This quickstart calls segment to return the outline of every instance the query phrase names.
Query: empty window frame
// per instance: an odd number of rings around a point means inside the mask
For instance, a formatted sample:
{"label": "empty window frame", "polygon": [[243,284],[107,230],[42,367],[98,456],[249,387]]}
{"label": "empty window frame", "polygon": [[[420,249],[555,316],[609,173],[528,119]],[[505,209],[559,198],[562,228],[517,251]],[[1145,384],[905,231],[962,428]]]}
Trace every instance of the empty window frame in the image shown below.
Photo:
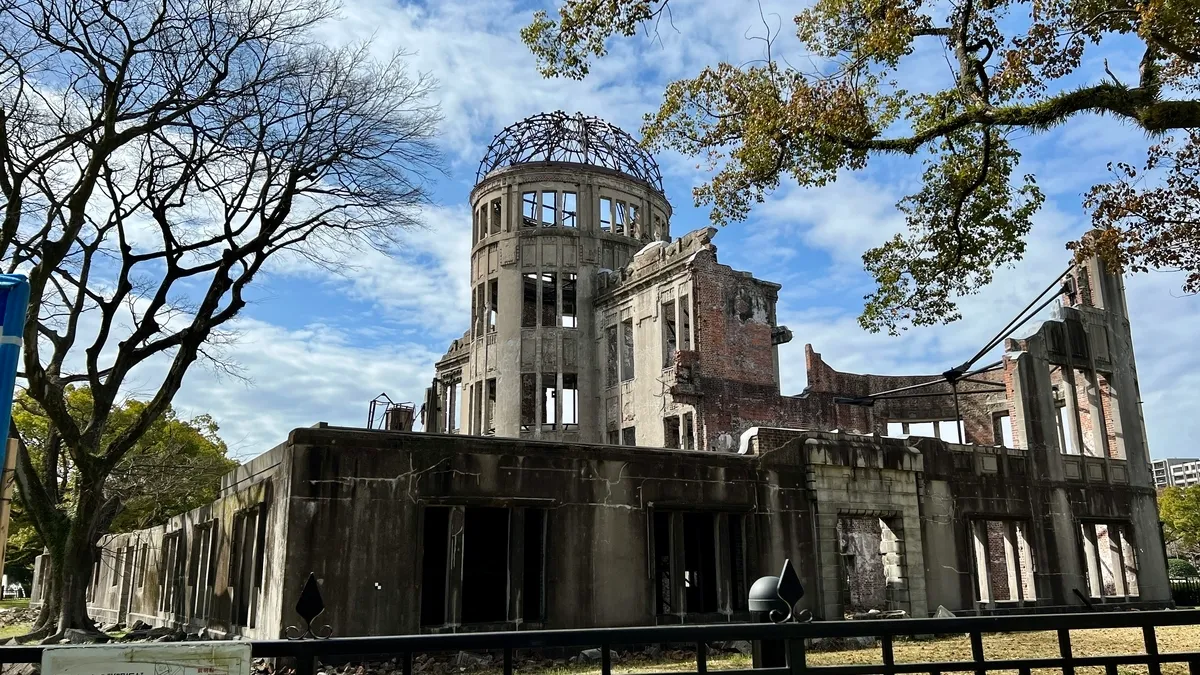
{"label": "empty window frame", "polygon": [[485,384],[486,394],[484,425],[484,434],[493,434],[495,430],[495,411],[497,396],[497,383],[495,378],[487,379]]}
{"label": "empty window frame", "polygon": [[159,611],[182,614],[183,610],[183,598],[182,594],[186,571],[186,540],[184,532],[180,530],[163,536],[160,558],[161,565],[159,579]]}
{"label": "empty window frame", "polygon": [[684,294],[679,297],[679,317],[678,321],[679,341],[679,348],[683,350],[692,350],[691,321],[691,312],[688,295]]}
{"label": "empty window frame", "polygon": [[621,322],[621,340],[620,367],[621,371],[620,375],[622,381],[628,381],[634,379],[635,367],[633,325],[632,319],[626,319]]}
{"label": "empty window frame", "polygon": [[482,207],[474,211],[473,216],[473,236],[475,241],[477,242],[486,236],[486,229],[483,224],[484,214],[484,210]]}
{"label": "empty window frame", "polygon": [[577,219],[577,195],[573,192],[563,192],[562,217],[562,226],[568,228],[575,228],[578,226]]}
{"label": "empty window frame", "polygon": [[497,323],[498,291],[498,279],[490,279],[487,283],[487,332],[495,332]]}
{"label": "empty window frame", "polygon": [[138,588],[144,587],[148,565],[149,548],[148,544],[143,543],[141,547],[136,571],[137,583]]}
{"label": "empty window frame", "polygon": [[475,287],[472,293],[471,318],[473,334],[477,337],[483,334],[483,329],[485,306],[484,300],[486,291],[485,286],[481,284]]}
{"label": "empty window frame", "polygon": [[1079,453],[1075,445],[1075,439],[1070,412],[1067,406],[1063,405],[1057,407],[1056,425],[1062,454],[1073,455],[1078,455]]}
{"label": "empty window frame", "polygon": [[599,198],[599,222],[601,231],[608,232],[612,232],[613,204],[612,199],[605,197]]}
{"label": "empty window frame", "polygon": [[971,522],[974,545],[976,599],[983,603],[1032,601],[1036,599],[1034,576],[1034,559],[1029,537],[1029,526],[1025,521],[1002,520],[976,520]]}
{"label": "empty window frame", "polygon": [[557,376],[555,373],[543,373],[541,382],[542,390],[542,405],[543,411],[542,428],[545,430],[552,430],[557,428],[558,403]]}
{"label": "empty window frame", "polygon": [[490,233],[497,234],[501,232],[503,227],[502,214],[502,199],[496,198],[490,204]]}
{"label": "empty window frame", "polygon": [[[692,614],[709,614],[721,611],[720,596],[730,597],[733,612],[747,609],[747,569],[744,516],[740,514],[720,514],[709,512],[677,512],[655,511],[652,520],[652,552],[656,613],[660,615],[685,613]],[[728,551],[728,564],[722,564],[722,551]],[[682,600],[682,606],[677,606],[677,599]],[[723,518],[727,526],[720,526]]]}
{"label": "empty window frame", "polygon": [[628,210],[627,234],[632,237],[644,239],[642,228],[639,218],[639,210],[636,205],[630,204]]}
{"label": "empty window frame", "polygon": [[1085,572],[1091,597],[1124,599],[1139,596],[1137,573],[1138,568],[1135,543],[1132,539],[1132,528],[1126,523],[1109,523],[1085,521],[1080,524]]}
{"label": "empty window frame", "polygon": [[562,303],[561,326],[565,328],[578,328],[577,302],[577,275],[573,273],[564,273],[562,287]]}
{"label": "empty window frame", "polygon": [[681,422],[682,438],[681,445],[682,449],[689,450],[695,449],[694,434],[694,417],[692,412],[686,412],[681,417]]}
{"label": "empty window frame", "polygon": [[618,328],[615,324],[609,326],[605,329],[606,361],[606,384],[610,387],[616,386],[619,382],[618,337]]}
{"label": "empty window frame", "polygon": [[264,575],[267,504],[259,504],[239,511],[234,515],[230,561],[229,585],[232,592],[233,614],[232,625],[251,628],[255,627],[258,615]]}
{"label": "empty window frame", "polygon": [[448,429],[456,432],[461,430],[462,426],[462,415],[463,407],[462,403],[463,395],[463,383],[457,382],[453,385],[452,396],[450,403],[450,413]]}
{"label": "empty window frame", "polygon": [[626,234],[626,215],[627,217],[626,204],[619,200],[615,202],[614,225],[613,232],[616,234]]}
{"label": "empty window frame", "polygon": [[[509,607],[509,594],[521,594],[522,601],[519,607],[524,622],[540,622],[545,620],[546,511],[542,509],[512,509],[505,507],[426,506],[423,510],[421,609],[421,626],[436,626],[446,624],[457,610],[461,624],[480,624],[499,623],[510,620]],[[509,554],[518,539],[514,536],[516,528],[521,528],[524,548],[515,556]],[[523,583],[520,588],[513,587],[517,579],[511,573],[514,563],[521,566]],[[462,574],[456,580],[449,572],[455,566]],[[451,598],[457,598],[461,604],[456,607],[447,606]],[[461,545],[453,546],[451,537],[461,537]],[[452,585],[458,585],[458,593],[450,593]],[[453,561],[451,555],[462,556]]]}
{"label": "empty window frame", "polygon": [[573,373],[563,373],[561,409],[562,413],[561,421],[564,429],[570,429],[577,428],[579,423],[578,410],[578,375]]}
{"label": "empty window frame", "polygon": [[911,436],[938,438],[951,443],[960,443],[959,436],[960,425],[953,420],[937,420],[933,421],[888,421],[886,427],[888,436],[901,438]]}
{"label": "empty window frame", "polygon": [[112,567],[110,577],[110,587],[116,587],[120,581],[123,558],[123,549],[118,549],[111,554],[112,560]]}
{"label": "empty window frame", "polygon": [[606,436],[607,440],[607,444],[612,445],[620,445],[620,431],[617,429],[608,429]]}
{"label": "empty window frame", "polygon": [[1016,448],[1014,437],[1011,417],[1007,411],[993,413],[993,443],[1008,448]]}
{"label": "empty window frame", "polygon": [[663,422],[664,426],[664,448],[676,449],[680,447],[680,417],[672,415],[664,418]]}
{"label": "empty window frame", "polygon": [[676,307],[673,299],[661,303],[661,320],[663,368],[668,368],[674,366],[674,359],[677,348]]}
{"label": "empty window frame", "polygon": [[524,328],[532,328],[537,326],[538,310],[538,279],[539,275],[535,273],[527,273],[523,275],[522,286],[523,301],[522,302],[522,319],[521,326]]}
{"label": "empty window frame", "polygon": [[216,571],[217,535],[216,520],[209,520],[194,527],[191,565],[192,607],[192,617],[204,619],[209,618],[214,592]]}
{"label": "empty window frame", "polygon": [[441,506],[425,506],[423,510],[422,537],[421,599],[420,622],[422,626],[438,626],[446,623],[446,608],[449,572],[449,543],[450,508]]}
{"label": "empty window frame", "polygon": [[524,192],[522,196],[522,227],[537,227],[538,210],[537,192]]}
{"label": "empty window frame", "polygon": [[557,313],[557,273],[548,272],[540,273],[541,285],[541,321],[540,325],[544,327],[558,326]]}
{"label": "empty window frame", "polygon": [[627,446],[637,446],[636,435],[636,430],[634,426],[630,426],[622,429],[621,432],[621,444]]}
{"label": "empty window frame", "polygon": [[520,421],[521,431],[533,431],[536,420],[536,373],[521,373],[521,382]]}
{"label": "empty window frame", "polygon": [[554,227],[557,223],[557,192],[553,191],[543,191],[541,194],[541,223],[542,227]]}

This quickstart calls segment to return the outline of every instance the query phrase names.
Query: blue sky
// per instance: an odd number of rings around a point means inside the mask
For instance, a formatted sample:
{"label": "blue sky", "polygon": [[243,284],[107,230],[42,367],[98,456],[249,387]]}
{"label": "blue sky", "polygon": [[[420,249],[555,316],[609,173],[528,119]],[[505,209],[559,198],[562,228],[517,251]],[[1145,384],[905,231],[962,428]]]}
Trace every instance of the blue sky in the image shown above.
{"label": "blue sky", "polygon": [[[345,0],[342,20],[324,27],[320,38],[333,42],[369,40],[381,56],[399,48],[411,53],[409,64],[438,78],[444,121],[440,138],[450,172],[438,181],[424,230],[411,232],[393,256],[362,256],[339,277],[295,263],[278,263],[260,280],[238,325],[239,339],[227,352],[241,366],[244,382],[196,365],[176,400],[182,413],[212,413],[236,456],[250,457],[284,440],[289,429],[321,422],[364,425],[370,399],[384,391],[395,400],[419,400],[433,373],[432,364],[468,324],[469,193],[480,157],[495,132],[532,113],[557,109],[600,116],[636,134],[642,113],[655,109],[665,84],[718,60],[741,62],[761,57],[761,43],[744,38],[763,28],[755,1],[693,0],[679,3],[672,26],[663,24],[658,41],[640,38],[618,44],[584,82],[541,79],[517,34],[535,9],[551,3],[498,0],[447,0],[427,4],[394,0]],[[779,318],[796,336],[781,352],[784,393],[799,393],[804,387],[803,347],[808,342],[836,369],[874,373],[939,372],[969,356],[1066,266],[1064,244],[1088,225],[1079,196],[1104,177],[1110,159],[1141,163],[1146,143],[1143,133],[1105,118],[1079,118],[1043,136],[1022,139],[1023,171],[1034,172],[1049,198],[1036,220],[1026,261],[999,274],[994,285],[961,303],[965,319],[951,326],[913,329],[899,338],[867,334],[854,321],[870,286],[859,255],[903,226],[893,204],[912,189],[922,169],[919,160],[889,159],[817,191],[786,184],[744,222],[724,228],[715,239],[721,261],[781,284]],[[1200,331],[1200,300],[1181,296],[1179,275],[1157,272],[1129,279],[1128,290],[1146,419],[1153,456],[1196,455],[1186,440],[1200,435],[1200,417],[1192,413],[1200,399],[1200,358],[1191,343]],[[672,231],[677,236],[707,224],[707,212],[692,205],[691,188],[703,180],[693,161],[670,155],[659,157],[673,209]],[[1089,58],[1079,77],[1092,82],[1102,77],[1104,56],[1118,76],[1136,79],[1137,55],[1116,45]],[[915,86],[941,86],[950,75],[940,49],[926,49],[910,57]],[[790,30],[797,3],[762,1],[769,23],[784,27],[775,52],[804,59]]]}

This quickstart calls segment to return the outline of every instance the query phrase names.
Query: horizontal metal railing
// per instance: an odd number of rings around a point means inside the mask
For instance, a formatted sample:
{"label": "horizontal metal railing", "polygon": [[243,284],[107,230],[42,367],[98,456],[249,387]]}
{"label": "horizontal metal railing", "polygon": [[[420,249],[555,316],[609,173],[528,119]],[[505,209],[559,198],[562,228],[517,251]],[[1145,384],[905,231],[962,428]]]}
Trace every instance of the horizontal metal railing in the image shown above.
{"label": "horizontal metal railing", "polygon": [[[841,621],[783,624],[735,624],[554,630],[252,641],[252,654],[259,658],[293,659],[298,675],[314,674],[319,660],[342,662],[359,657],[372,660],[396,657],[404,675],[413,675],[413,655],[438,652],[480,651],[501,652],[504,675],[513,675],[515,651],[557,648],[599,648],[601,673],[611,675],[613,646],[683,643],[696,645],[696,669],[691,672],[703,675],[708,672],[708,644],[716,642],[772,640],[784,643],[787,666],[719,671],[724,675],[790,675],[811,671],[825,675],[895,675],[903,673],[929,673],[970,672],[981,675],[989,671],[1009,670],[1028,675],[1035,669],[1053,669],[1071,675],[1080,667],[1104,667],[1106,675],[1117,675],[1119,666],[1144,666],[1150,675],[1160,675],[1163,663],[1186,664],[1191,675],[1200,675],[1200,643],[1192,651],[1160,653],[1156,632],[1157,627],[1200,625],[1200,610],[986,616],[982,617]],[[806,657],[806,640],[817,638],[849,638],[878,637],[881,661],[871,664],[810,666]],[[972,648],[970,660],[934,662],[896,662],[893,649],[895,638],[966,634]],[[1059,656],[988,660],[984,655],[983,634],[1027,632],[1056,631],[1058,639]],[[1138,652],[1099,656],[1076,656],[1072,650],[1071,630],[1140,628],[1142,645],[1129,645]],[[39,663],[43,647],[37,646],[0,646],[0,664]]]}

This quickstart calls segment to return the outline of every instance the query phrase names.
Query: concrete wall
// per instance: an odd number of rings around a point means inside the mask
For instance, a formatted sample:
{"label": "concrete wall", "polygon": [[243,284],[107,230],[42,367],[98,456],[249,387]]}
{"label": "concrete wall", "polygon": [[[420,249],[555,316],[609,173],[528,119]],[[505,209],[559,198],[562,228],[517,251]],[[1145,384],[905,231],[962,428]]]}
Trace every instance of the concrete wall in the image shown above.
{"label": "concrete wall", "polygon": [[[278,637],[281,631],[280,616],[284,600],[283,576],[285,556],[289,477],[281,468],[290,464],[290,450],[285,443],[231,472],[224,480],[221,495],[215,502],[172,518],[166,525],[102,538],[99,547],[100,556],[89,593],[89,612],[99,624],[122,622],[130,624],[140,620],[155,626],[171,626],[194,632],[204,628],[214,638],[238,636],[261,639]],[[267,511],[261,587],[253,596],[254,625],[236,623],[233,612],[235,591],[230,581],[233,525],[236,513],[263,504]],[[210,560],[212,585],[199,578],[199,529],[211,525],[216,531],[216,549]],[[163,541],[172,536],[183,537],[181,575],[174,575],[167,567],[168,552]],[[181,601],[164,607],[168,584]],[[36,567],[44,574],[49,556],[39,556]]]}

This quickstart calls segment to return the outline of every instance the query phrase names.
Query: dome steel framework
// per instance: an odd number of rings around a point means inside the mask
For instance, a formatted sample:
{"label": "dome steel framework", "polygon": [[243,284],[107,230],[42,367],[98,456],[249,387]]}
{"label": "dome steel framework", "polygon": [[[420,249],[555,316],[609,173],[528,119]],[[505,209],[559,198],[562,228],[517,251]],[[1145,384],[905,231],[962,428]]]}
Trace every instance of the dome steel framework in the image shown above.
{"label": "dome steel framework", "polygon": [[525,163],[547,161],[573,162],[613,169],[648,183],[664,194],[661,172],[652,155],[641,147],[633,137],[619,128],[603,120],[578,113],[572,117],[561,110],[531,116],[506,128],[496,135],[480,163],[477,173],[477,183],[491,172],[499,168]]}

